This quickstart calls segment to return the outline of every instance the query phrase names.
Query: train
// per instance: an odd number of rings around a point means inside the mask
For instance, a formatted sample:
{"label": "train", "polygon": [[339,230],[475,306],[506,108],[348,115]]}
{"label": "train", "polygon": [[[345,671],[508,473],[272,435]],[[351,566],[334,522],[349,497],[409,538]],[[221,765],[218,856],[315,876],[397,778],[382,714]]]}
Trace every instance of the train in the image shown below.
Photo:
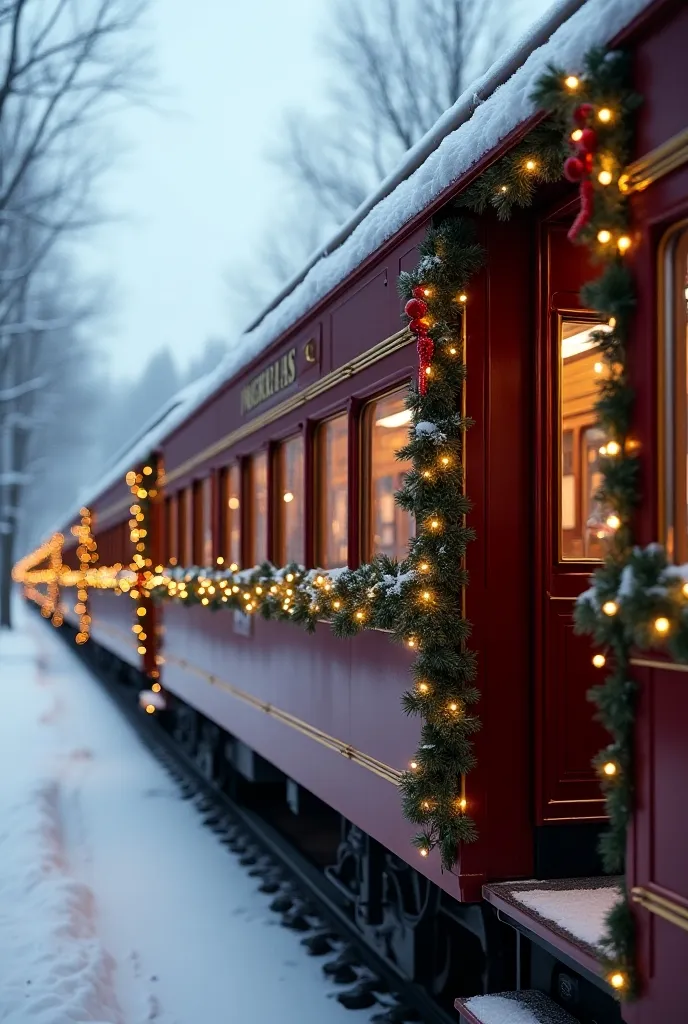
{"label": "train", "polygon": [[263,311],[220,367],[169,402],[42,546],[19,561],[14,577],[49,620],[65,626],[114,675],[141,693],[142,713],[156,715],[207,778],[262,807],[339,890],[365,942],[467,1024],[509,1020],[590,1024],[680,1024],[688,1019],[688,845],[684,791],[688,765],[688,434],[688,61],[688,6],[675,0],[567,0],[534,26],[532,33],[462,96],[380,189]]}

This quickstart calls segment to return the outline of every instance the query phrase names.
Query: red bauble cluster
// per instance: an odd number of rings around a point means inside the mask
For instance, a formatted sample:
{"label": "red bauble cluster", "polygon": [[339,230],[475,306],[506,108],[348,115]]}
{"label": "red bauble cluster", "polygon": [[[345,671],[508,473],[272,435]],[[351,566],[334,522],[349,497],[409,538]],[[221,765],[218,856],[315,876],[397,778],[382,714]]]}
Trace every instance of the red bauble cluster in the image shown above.
{"label": "red bauble cluster", "polygon": [[405,314],[410,318],[409,329],[417,338],[417,348],[419,360],[419,391],[423,395],[427,392],[428,371],[434,350],[434,344],[428,333],[429,327],[429,322],[427,318],[428,306],[425,300],[426,290],[420,285],[414,287],[413,292],[414,297],[408,300],[405,306]]}
{"label": "red bauble cluster", "polygon": [[572,136],[572,142],[575,146],[576,152],[565,161],[563,169],[564,176],[571,182],[580,183],[580,210],[568,234],[569,240],[574,241],[580,232],[591,220],[594,210],[594,188],[591,178],[595,154],[598,144],[597,132],[586,124],[594,111],[592,104],[585,103],[578,106],[573,113],[573,119],[577,127]]}

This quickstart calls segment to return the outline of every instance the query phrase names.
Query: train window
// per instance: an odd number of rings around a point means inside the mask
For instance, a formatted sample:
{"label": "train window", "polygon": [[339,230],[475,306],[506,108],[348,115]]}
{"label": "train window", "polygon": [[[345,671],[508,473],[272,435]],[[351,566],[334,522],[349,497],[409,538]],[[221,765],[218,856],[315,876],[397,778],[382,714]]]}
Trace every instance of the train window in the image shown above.
{"label": "train window", "polygon": [[266,561],[268,556],[267,543],[268,511],[268,454],[264,452],[253,456],[251,463],[251,517],[253,533],[252,540],[252,550],[249,564],[256,565]]}
{"label": "train window", "polygon": [[688,562],[688,228],[684,222],[671,232],[665,250],[665,288],[663,317],[665,326],[664,381],[664,445],[665,523],[666,545],[669,556],[677,563]]}
{"label": "train window", "polygon": [[213,491],[212,478],[208,476],[194,485],[194,522],[193,531],[194,547],[193,560],[196,565],[207,567],[213,564],[212,503]]}
{"label": "train window", "polygon": [[408,426],[412,415],[405,405],[406,391],[405,387],[370,404],[367,409],[367,433],[369,440],[369,466],[367,485],[367,510],[368,514],[367,533],[368,558],[379,552],[402,560],[408,553],[409,541],[415,531],[414,520],[411,514],[396,504],[394,495],[402,486],[405,474],[411,469],[411,461],[398,461],[395,456],[396,451],[408,442]]}
{"label": "train window", "polygon": [[325,422],[319,427],[316,439],[317,467],[317,483],[319,499],[318,543],[317,562],[323,568],[335,568],[347,565],[348,559],[348,415],[344,413]]}
{"label": "train window", "polygon": [[559,515],[560,554],[563,560],[596,560],[604,557],[606,539],[614,528],[608,524],[608,512],[595,497],[603,479],[598,465],[608,439],[604,432],[595,426],[596,416],[594,409],[599,384],[606,370],[599,347],[591,337],[591,332],[607,326],[578,320],[562,319],[560,334],[560,428]]}
{"label": "train window", "polygon": [[176,564],[179,556],[178,545],[177,518],[177,503],[174,497],[168,496],[165,501],[165,518],[166,550],[164,554],[168,563],[172,565]]}
{"label": "train window", "polygon": [[182,565],[191,566],[193,559],[192,541],[193,505],[193,492],[191,487],[186,487],[178,493],[178,558]]}
{"label": "train window", "polygon": [[279,561],[282,565],[294,562],[302,564],[304,560],[304,445],[302,436],[297,436],[281,444],[278,454],[278,473],[279,487],[278,492],[280,551]]}
{"label": "train window", "polygon": [[239,566],[241,562],[241,509],[240,486],[240,468],[238,464],[234,464],[222,470],[221,481],[222,545],[223,553],[228,564]]}

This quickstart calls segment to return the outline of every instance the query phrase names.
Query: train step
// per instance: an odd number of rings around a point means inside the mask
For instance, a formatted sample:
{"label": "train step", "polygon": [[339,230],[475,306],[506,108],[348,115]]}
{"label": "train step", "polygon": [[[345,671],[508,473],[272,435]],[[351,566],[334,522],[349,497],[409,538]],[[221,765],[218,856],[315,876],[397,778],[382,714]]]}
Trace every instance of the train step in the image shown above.
{"label": "train step", "polygon": [[596,985],[607,988],[603,967],[605,924],[607,915],[619,898],[622,879],[605,876],[572,879],[534,880],[492,884],[483,886],[483,897],[497,909],[500,918],[510,925],[521,935],[549,948],[557,957],[588,976]]}
{"label": "train step", "polygon": [[544,994],[535,990],[521,990],[455,1000],[455,1007],[458,1011],[463,1024],[579,1024],[579,1021]]}

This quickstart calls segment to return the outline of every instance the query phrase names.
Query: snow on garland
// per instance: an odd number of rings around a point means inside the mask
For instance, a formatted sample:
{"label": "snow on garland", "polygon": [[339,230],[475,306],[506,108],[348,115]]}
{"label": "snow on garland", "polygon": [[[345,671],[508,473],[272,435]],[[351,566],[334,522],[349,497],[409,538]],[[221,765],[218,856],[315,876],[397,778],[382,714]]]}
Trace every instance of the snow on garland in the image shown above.
{"label": "snow on garland", "polygon": [[[157,599],[168,598],[297,622],[313,632],[319,619],[328,619],[336,636],[352,636],[369,627],[383,627],[418,653],[413,668],[415,686],[403,698],[404,710],[423,719],[421,745],[401,783],[405,815],[421,827],[414,841],[423,856],[438,846],[445,868],[455,864],[458,844],[475,838],[475,829],[461,794],[461,778],[474,764],[471,736],[480,726],[471,709],[478,699],[475,656],[467,647],[471,626],[461,615],[461,592],[467,581],[462,559],[472,534],[463,521],[471,506],[462,489],[462,445],[467,423],[458,414],[465,372],[461,349],[464,289],[484,258],[466,222],[451,218],[427,234],[415,272],[401,274],[400,290],[419,341],[420,381],[409,391],[408,406],[413,414],[408,443],[398,454],[414,464],[396,501],[415,515],[419,530],[402,565],[381,555],[358,569],[324,573],[294,565],[278,569],[268,564],[236,574],[198,569],[159,574],[149,579],[146,593]],[[626,345],[635,298],[624,255],[630,247],[623,173],[629,154],[631,115],[639,101],[628,87],[629,65],[625,55],[594,50],[587,55],[581,76],[553,67],[539,80],[534,99],[552,116],[461,194],[454,204],[480,214],[491,205],[504,220],[515,206],[529,206],[537,183],[566,177],[581,182],[581,207],[574,240],[589,246],[603,267],[602,275],[583,289],[582,300],[610,325],[594,335],[608,369],[596,405],[598,421],[611,440],[601,464],[603,483],[597,495],[614,525],[605,564],[577,606],[577,627],[594,635],[613,655],[613,673],[592,695],[614,742],[599,756],[611,825],[602,849],[607,870],[621,871],[631,799],[634,686],[628,675],[630,643],[646,636],[640,618],[631,632],[618,604],[630,607],[630,596],[666,610],[654,620],[666,620],[675,651],[688,658],[688,627],[678,627],[677,587],[684,587],[665,565],[652,591],[634,586],[640,563],[623,575],[631,557],[630,520],[637,501],[638,456],[629,435],[633,396],[627,380]],[[626,899],[609,915],[609,982],[623,996],[634,992],[633,918]]]}

